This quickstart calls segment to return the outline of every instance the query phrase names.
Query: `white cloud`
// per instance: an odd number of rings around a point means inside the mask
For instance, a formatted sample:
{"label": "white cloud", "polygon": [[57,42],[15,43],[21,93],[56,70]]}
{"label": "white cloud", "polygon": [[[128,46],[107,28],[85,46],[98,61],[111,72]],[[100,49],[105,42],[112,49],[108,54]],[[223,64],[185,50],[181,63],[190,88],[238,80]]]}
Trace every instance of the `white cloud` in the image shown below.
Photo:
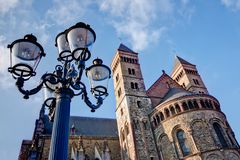
{"label": "white cloud", "polygon": [[150,43],[155,42],[159,39],[164,32],[166,27],[154,27],[156,28],[150,27],[157,21],[162,21],[159,19],[155,19],[160,16],[157,14],[171,14],[173,10],[173,6],[171,2],[167,1],[159,0],[161,1],[153,0],[147,0],[149,1],[141,0],[104,0],[99,4],[100,10],[105,12],[109,14],[110,20],[120,37],[122,36],[126,36],[130,39],[133,49],[138,51],[147,48]]}
{"label": "white cloud", "polygon": [[194,8],[189,7],[189,0],[182,0],[178,3],[170,0],[147,0],[149,1],[143,0],[102,0],[99,4],[100,10],[108,14],[108,18],[110,22],[116,30],[120,37],[127,37],[132,45],[133,49],[137,51],[142,50],[146,48],[151,44],[159,41],[172,25],[177,18],[175,17],[179,16],[184,20],[190,21],[191,17],[194,12]]}
{"label": "white cloud", "polygon": [[226,7],[231,9],[235,11],[240,10],[240,0],[221,0],[221,3],[226,6]]}
{"label": "white cloud", "polygon": [[149,46],[149,43],[155,43],[167,29],[164,27],[158,28],[160,29],[151,30],[144,26],[134,21],[129,21],[129,22],[121,24],[122,23],[115,23],[114,26],[119,34],[124,34],[128,37],[129,37],[131,42],[133,46],[133,50],[142,50]]}
{"label": "white cloud", "polygon": [[19,1],[17,0],[6,0],[8,1],[4,0],[0,0],[0,14],[5,14],[6,13],[11,9],[15,8],[17,5]]}
{"label": "white cloud", "polygon": [[180,6],[178,8],[178,13],[186,22],[190,22],[193,14],[195,13],[195,7],[190,4],[189,0],[181,0]]}
{"label": "white cloud", "polygon": [[77,23],[75,22],[85,14],[85,10],[89,9],[87,8],[92,2],[91,0],[89,1],[69,0],[71,1],[65,0],[55,0],[52,8],[50,8],[47,12],[47,17],[48,17],[55,23],[59,25],[66,26],[67,26],[71,23]]}
{"label": "white cloud", "polygon": [[0,81],[0,88],[7,89],[13,86],[14,84],[13,80],[11,79],[13,79],[9,73],[8,70],[9,65],[10,67],[10,59],[9,54],[10,56],[9,52],[10,53],[9,49],[7,47],[6,38],[4,36],[0,35],[0,78],[1,76]]}

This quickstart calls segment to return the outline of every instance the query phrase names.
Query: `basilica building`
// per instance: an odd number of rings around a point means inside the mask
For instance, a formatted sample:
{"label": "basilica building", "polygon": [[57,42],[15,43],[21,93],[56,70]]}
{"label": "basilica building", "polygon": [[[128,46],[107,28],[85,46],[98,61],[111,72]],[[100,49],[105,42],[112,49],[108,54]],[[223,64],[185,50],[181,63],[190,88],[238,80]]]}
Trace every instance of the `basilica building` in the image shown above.
{"label": "basilica building", "polygon": [[[156,82],[153,83],[150,88],[146,89],[143,78],[139,61],[138,54],[121,43],[116,52],[111,65],[113,75],[114,87],[114,91],[116,99],[116,119],[80,117],[70,116],[69,131],[69,160],[240,160],[240,147],[230,126],[225,115],[221,110],[220,102],[214,96],[210,95],[195,65],[185,60],[180,57],[176,56],[172,72],[168,74],[163,71]],[[43,106],[40,112],[39,117],[36,121],[32,140],[23,140],[19,156],[19,160],[47,160],[51,138],[52,122],[50,122]]]}

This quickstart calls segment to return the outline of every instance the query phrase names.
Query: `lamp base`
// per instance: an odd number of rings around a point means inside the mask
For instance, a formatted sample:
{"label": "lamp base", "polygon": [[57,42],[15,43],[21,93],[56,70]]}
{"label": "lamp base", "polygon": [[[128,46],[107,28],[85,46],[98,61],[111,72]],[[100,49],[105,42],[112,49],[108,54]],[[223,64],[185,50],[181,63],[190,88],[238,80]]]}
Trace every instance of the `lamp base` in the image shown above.
{"label": "lamp base", "polygon": [[31,76],[35,76],[36,74],[35,70],[34,72],[32,68],[32,67],[29,66],[29,65],[21,63],[17,64],[12,67],[9,67],[8,70],[11,74],[12,72],[12,75],[15,79],[19,77],[21,77],[26,80],[30,78]]}

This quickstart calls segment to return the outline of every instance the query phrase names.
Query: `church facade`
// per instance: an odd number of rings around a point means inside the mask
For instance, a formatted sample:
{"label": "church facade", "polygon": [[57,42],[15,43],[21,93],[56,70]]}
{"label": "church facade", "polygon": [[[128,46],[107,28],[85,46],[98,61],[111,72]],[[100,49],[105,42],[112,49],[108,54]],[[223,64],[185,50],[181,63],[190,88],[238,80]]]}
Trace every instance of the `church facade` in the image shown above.
{"label": "church facade", "polygon": [[176,58],[173,70],[170,76],[163,71],[160,77],[149,89],[145,89],[145,87],[137,53],[123,45],[120,45],[111,65],[113,73],[114,87],[116,99],[116,117],[118,126],[119,140],[121,148],[121,153],[122,159],[141,160],[154,160],[158,159],[165,160],[177,160],[181,159],[188,160],[240,160],[239,145],[235,138],[232,130],[228,123],[225,115],[221,110],[220,105],[217,99],[209,94],[197,70],[196,66],[179,57]]}
{"label": "church facade", "polygon": [[[195,65],[177,56],[175,60],[174,66],[171,74],[169,76],[164,70],[157,81],[153,83],[149,89],[146,89],[141,71],[138,54],[121,43],[112,61],[111,67],[113,72],[114,90],[116,100],[116,120],[112,119],[79,117],[71,117],[69,127],[70,136],[69,139],[69,159],[80,160],[90,159],[111,160],[240,160],[240,152],[239,145],[225,115],[221,110],[220,103],[214,96],[210,95]],[[39,118],[36,122],[36,127],[31,141],[24,140],[20,152],[19,159],[47,159],[50,144],[52,124],[48,120],[42,107]]]}

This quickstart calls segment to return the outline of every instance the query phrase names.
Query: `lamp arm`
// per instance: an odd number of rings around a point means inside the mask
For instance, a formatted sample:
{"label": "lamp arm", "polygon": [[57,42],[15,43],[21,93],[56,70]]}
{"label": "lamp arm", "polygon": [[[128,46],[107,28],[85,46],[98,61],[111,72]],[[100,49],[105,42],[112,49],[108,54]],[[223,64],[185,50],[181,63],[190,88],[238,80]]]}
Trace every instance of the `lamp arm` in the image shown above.
{"label": "lamp arm", "polygon": [[28,99],[30,95],[32,95],[38,93],[41,89],[43,85],[44,82],[42,80],[38,86],[30,90],[27,90],[23,89],[24,83],[24,79],[22,77],[18,77],[20,78],[17,78],[16,85],[18,89],[24,96],[23,98],[26,99]]}
{"label": "lamp arm", "polygon": [[81,60],[80,60],[78,65],[79,73],[78,71],[77,81],[81,81],[82,75],[85,68],[85,61]]}
{"label": "lamp arm", "polygon": [[[45,82],[49,82],[53,84],[57,84],[59,81],[59,80],[56,75],[55,75],[51,73],[44,73],[46,74],[42,75],[41,80],[39,85],[34,88],[30,90],[26,90],[23,88],[24,84],[24,81],[26,81],[24,78],[20,77],[17,78],[16,85],[18,89],[24,96],[23,98],[26,99],[28,99],[30,95],[33,95],[39,92],[43,86],[43,85]],[[51,79],[51,78],[55,78],[56,81],[53,82]],[[51,77],[50,78],[50,79],[47,78]]]}
{"label": "lamp arm", "polygon": [[99,108],[103,103],[103,98],[99,96],[97,99],[97,102],[95,106],[91,101],[90,102],[88,95],[87,97],[87,93],[86,90],[83,90],[83,92],[82,97],[85,103],[91,108],[91,112],[95,112],[95,110]]}

